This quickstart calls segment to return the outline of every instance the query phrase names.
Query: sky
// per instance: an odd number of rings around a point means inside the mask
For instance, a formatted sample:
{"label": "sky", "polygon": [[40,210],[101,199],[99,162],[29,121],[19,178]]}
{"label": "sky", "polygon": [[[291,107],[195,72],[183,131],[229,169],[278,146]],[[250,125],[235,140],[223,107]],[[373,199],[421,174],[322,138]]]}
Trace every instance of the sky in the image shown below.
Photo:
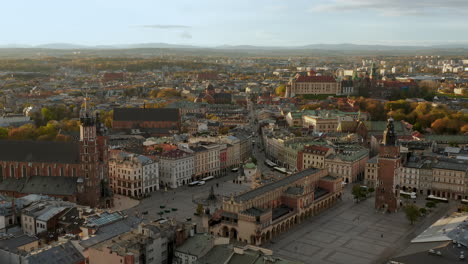
{"label": "sky", "polygon": [[232,45],[281,46],[298,46],[310,44],[336,44],[340,43],[402,45],[414,45],[453,44],[468,43],[468,0],[232,0],[81,0],[75,1],[53,0],[4,0],[1,5],[0,14],[0,45],[16,44],[33,45],[52,43],[69,43],[87,45],[103,45],[149,43],[166,43],[205,46]]}

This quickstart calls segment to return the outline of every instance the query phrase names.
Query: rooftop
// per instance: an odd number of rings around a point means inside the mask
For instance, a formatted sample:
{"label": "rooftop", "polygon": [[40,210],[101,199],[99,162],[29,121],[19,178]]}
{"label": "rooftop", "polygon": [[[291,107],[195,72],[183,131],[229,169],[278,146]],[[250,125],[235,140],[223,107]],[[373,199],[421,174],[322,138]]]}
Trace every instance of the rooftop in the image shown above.
{"label": "rooftop", "polygon": [[332,76],[299,76],[296,78],[296,82],[314,82],[319,83],[328,82],[335,83],[336,81],[334,77]]}
{"label": "rooftop", "polygon": [[257,188],[239,195],[234,198],[238,202],[242,202],[247,201],[283,186],[285,186],[295,182],[303,178],[316,173],[320,171],[319,169],[311,168],[299,172],[283,178],[275,182],[261,186]]}
{"label": "rooftop", "polygon": [[82,263],[86,260],[81,253],[75,247],[71,242],[67,242],[48,248],[44,249],[34,252],[26,258],[28,259],[27,263],[32,264],[71,264]]}
{"label": "rooftop", "polygon": [[10,161],[31,162],[54,163],[76,164],[79,163],[79,144],[75,142],[66,142],[44,141],[14,140],[0,140],[0,161]]}
{"label": "rooftop", "polygon": [[117,121],[162,121],[160,122],[167,121],[179,121],[180,118],[179,109],[175,108],[114,108],[114,120]]}
{"label": "rooftop", "polygon": [[209,251],[213,248],[213,241],[214,239],[212,235],[207,234],[203,233],[204,234],[196,234],[192,237],[188,238],[181,246],[177,247],[175,251],[187,254],[198,257],[202,257],[203,256]]}

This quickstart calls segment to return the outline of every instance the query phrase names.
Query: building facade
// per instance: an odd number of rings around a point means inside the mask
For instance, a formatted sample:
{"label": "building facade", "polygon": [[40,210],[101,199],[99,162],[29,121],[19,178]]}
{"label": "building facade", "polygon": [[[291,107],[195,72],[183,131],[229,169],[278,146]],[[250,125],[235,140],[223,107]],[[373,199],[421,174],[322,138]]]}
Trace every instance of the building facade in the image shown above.
{"label": "building facade", "polygon": [[275,182],[263,185],[257,188],[223,201],[222,209],[214,214],[203,216],[203,224],[211,233],[239,241],[256,245],[262,244],[288,230],[294,225],[300,223],[305,219],[322,211],[337,202],[342,192],[342,179],[329,176],[327,170],[322,170],[310,168],[281,179]]}
{"label": "building facade", "polygon": [[320,76],[316,75],[314,71],[310,71],[305,75],[297,74],[295,77],[291,78],[287,86],[286,91],[286,97],[293,97],[297,95],[317,95],[321,94],[330,95],[337,95],[341,94],[341,82],[335,80],[334,76]]}
{"label": "building facade", "polygon": [[[80,138],[78,142],[56,142],[34,141],[20,141],[0,140],[0,179],[16,179],[36,177],[36,178],[57,176],[58,177],[72,177],[77,184],[78,188],[73,199],[76,199],[79,204],[88,205],[92,207],[110,207],[112,204],[112,193],[108,184],[108,155],[107,138],[104,134],[104,130],[98,115],[92,116],[86,111],[81,114],[80,123]],[[36,193],[34,189],[29,188],[27,192],[15,194],[15,196],[26,195],[32,193]],[[0,190],[0,192],[8,192],[8,190]]]}
{"label": "building facade", "polygon": [[187,184],[191,182],[195,174],[194,163],[194,154],[181,150],[177,149],[163,153],[160,157],[159,162],[159,167],[160,171],[159,175],[160,179],[160,185],[166,187],[172,188],[176,188]]}
{"label": "building facade", "polygon": [[159,167],[157,162],[146,156],[119,151],[118,153],[113,154],[109,161],[109,167],[110,185],[116,194],[135,197],[139,197],[154,191],[159,190]]}

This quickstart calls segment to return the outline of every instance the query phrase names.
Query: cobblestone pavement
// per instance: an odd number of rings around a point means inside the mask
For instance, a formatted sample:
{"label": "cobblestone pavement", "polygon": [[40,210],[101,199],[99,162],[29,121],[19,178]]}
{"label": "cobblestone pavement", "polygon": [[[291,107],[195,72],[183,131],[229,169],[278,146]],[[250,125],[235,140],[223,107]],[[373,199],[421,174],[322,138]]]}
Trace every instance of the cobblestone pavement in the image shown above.
{"label": "cobblestone pavement", "polygon": [[[154,220],[160,217],[158,214],[160,211],[169,210],[169,212],[165,212],[163,216],[178,219],[176,220],[183,221],[189,217],[196,221],[200,219],[193,216],[197,206],[192,200],[198,197],[208,197],[211,186],[213,186],[215,195],[225,196],[229,197],[230,195],[242,192],[250,188],[250,184],[238,184],[231,182],[237,174],[235,173],[229,173],[228,175],[208,182],[204,185],[191,187],[185,186],[173,190],[169,189],[167,191],[161,190],[152,193],[151,197],[141,200],[137,206],[125,210],[126,213],[130,215],[139,215],[148,220]],[[177,211],[172,211],[172,208],[177,208]],[[160,206],[166,206],[162,210]],[[218,182],[218,187],[215,186]]]}
{"label": "cobblestone pavement", "polygon": [[346,187],[344,199],[332,208],[315,217],[310,218],[286,233],[282,234],[269,243],[265,247],[273,249],[275,254],[309,263],[338,264],[344,263],[351,264],[383,263],[401,248],[408,244],[410,240],[443,215],[449,210],[449,205],[441,204],[430,214],[411,226],[402,211],[392,214],[386,214],[375,211],[373,197],[359,203],[354,203],[350,194],[350,187]]}
{"label": "cobblestone pavement", "polygon": [[130,208],[132,208],[138,205],[139,203],[139,201],[126,196],[115,194],[114,197],[114,207],[112,207],[113,210],[120,211],[126,210]]}

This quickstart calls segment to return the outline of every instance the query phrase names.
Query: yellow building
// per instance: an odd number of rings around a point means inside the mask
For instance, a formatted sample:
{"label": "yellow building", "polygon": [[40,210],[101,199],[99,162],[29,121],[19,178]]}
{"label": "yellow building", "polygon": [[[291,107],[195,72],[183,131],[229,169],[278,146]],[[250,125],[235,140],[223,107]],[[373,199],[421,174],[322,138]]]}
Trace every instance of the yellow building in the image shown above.
{"label": "yellow building", "polygon": [[288,230],[294,225],[299,223],[308,217],[315,215],[335,203],[342,194],[342,178],[328,176],[328,171],[310,168],[273,182],[259,187],[223,201],[222,208],[212,215],[204,216],[203,221],[204,226],[213,234],[256,245],[260,245],[282,233]]}
{"label": "yellow building", "polygon": [[341,82],[337,81],[333,76],[320,76],[316,75],[314,71],[310,71],[305,75],[297,74],[295,77],[291,78],[288,84],[286,94],[287,97],[293,97],[297,95],[308,95],[306,94],[317,95],[321,94],[336,95],[341,94]]}

